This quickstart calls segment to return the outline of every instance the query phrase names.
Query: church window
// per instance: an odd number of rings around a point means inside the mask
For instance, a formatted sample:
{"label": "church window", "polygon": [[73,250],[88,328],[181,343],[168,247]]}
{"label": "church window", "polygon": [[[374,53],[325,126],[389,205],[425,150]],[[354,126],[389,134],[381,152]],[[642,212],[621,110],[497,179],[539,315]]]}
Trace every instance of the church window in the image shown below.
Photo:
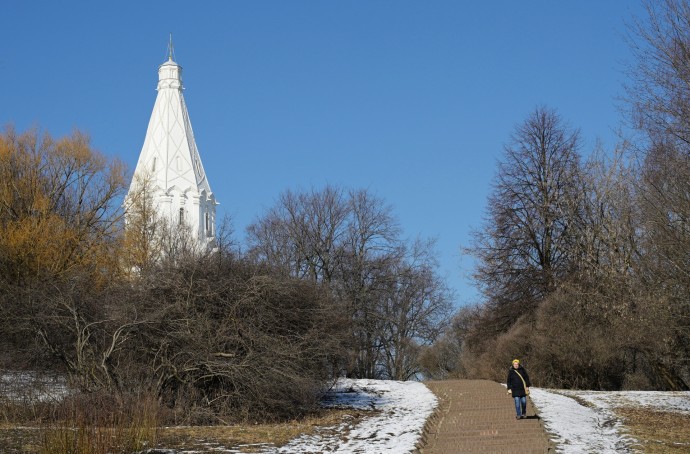
{"label": "church window", "polygon": [[152,167],[152,172],[155,172],[156,168],[156,165],[157,161],[156,163],[157,158],[155,157],[153,158]]}
{"label": "church window", "polygon": [[184,222],[184,208],[180,208],[179,211],[179,223],[181,226]]}

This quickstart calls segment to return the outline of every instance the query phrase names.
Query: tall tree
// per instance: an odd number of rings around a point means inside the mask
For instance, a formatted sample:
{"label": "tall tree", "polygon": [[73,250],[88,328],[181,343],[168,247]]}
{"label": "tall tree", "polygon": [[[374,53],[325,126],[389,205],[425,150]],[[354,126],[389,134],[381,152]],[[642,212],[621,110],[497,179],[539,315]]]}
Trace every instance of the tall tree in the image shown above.
{"label": "tall tree", "polygon": [[353,347],[353,359],[349,365],[348,374],[358,377],[380,378],[385,372],[381,365],[385,362],[387,348],[384,338],[387,319],[384,308],[393,286],[398,282],[394,274],[398,263],[403,259],[403,246],[399,237],[400,229],[392,213],[392,209],[380,199],[363,190],[349,192],[347,205],[349,216],[347,226],[347,232],[343,246],[344,253],[339,264],[338,280],[333,287],[339,299],[347,308],[347,312],[350,316]]}
{"label": "tall tree", "polygon": [[535,110],[515,131],[509,144],[505,146],[503,159],[499,164],[493,190],[489,198],[488,215],[482,229],[474,232],[473,244],[468,251],[479,260],[474,275],[489,306],[496,308],[493,326],[499,331],[506,330],[520,314],[533,314],[539,302],[554,289],[557,280],[565,275],[571,263],[572,237],[571,233],[580,195],[579,132],[568,128],[554,110],[541,107]]}

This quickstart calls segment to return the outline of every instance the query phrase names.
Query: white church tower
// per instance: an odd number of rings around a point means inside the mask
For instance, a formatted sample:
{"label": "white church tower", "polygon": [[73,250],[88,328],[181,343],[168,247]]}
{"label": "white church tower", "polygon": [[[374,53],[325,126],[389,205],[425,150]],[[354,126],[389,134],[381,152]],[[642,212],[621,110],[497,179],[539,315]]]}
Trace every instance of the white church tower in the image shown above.
{"label": "white church tower", "polygon": [[182,68],[173,59],[172,37],[168,51],[168,60],[158,67],[158,76],[157,95],[142,148],[126,200],[131,201],[140,190],[145,181],[158,217],[167,220],[170,226],[186,226],[201,252],[208,250],[214,244],[217,203],[206,176],[195,141],[189,116],[182,92]]}

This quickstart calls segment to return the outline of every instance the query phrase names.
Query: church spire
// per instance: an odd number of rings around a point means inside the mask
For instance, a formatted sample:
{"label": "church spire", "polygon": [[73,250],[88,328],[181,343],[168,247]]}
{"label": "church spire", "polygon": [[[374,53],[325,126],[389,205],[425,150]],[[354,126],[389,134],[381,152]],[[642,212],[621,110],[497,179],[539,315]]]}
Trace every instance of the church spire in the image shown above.
{"label": "church spire", "polygon": [[182,67],[174,61],[174,50],[172,38],[170,33],[167,60],[158,67],[158,92],[130,189],[132,194],[139,190],[137,180],[148,180],[156,193],[155,199],[159,213],[173,225],[184,224],[188,225],[202,248],[211,243],[215,233],[215,209],[217,202],[208,182],[197,147],[183,94],[182,75]]}

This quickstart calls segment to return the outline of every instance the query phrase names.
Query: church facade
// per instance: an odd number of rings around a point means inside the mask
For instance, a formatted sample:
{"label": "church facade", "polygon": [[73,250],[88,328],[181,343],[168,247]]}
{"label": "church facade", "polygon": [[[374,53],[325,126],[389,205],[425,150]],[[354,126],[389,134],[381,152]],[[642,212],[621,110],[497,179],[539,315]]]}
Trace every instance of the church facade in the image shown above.
{"label": "church facade", "polygon": [[157,94],[144,141],[125,202],[126,213],[131,210],[134,201],[144,190],[148,195],[157,219],[162,219],[172,228],[184,227],[191,237],[198,251],[203,252],[213,247],[216,227],[216,208],[217,202],[208,181],[195,140],[189,115],[183,95],[182,67],[173,60],[172,44],[170,44],[168,60],[158,67],[158,77]]}

